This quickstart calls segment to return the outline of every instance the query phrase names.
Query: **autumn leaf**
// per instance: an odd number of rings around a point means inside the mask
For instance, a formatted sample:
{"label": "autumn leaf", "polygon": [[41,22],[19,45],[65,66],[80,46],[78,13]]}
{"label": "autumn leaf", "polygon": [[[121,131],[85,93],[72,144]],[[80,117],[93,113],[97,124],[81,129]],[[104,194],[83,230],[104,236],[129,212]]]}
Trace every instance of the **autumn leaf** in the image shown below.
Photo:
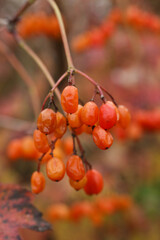
{"label": "autumn leaf", "polygon": [[17,185],[4,184],[0,184],[0,240],[20,240],[21,238],[19,232],[19,230],[23,228],[30,229],[35,230],[33,231],[43,232],[51,229],[51,225],[49,223],[42,219],[42,214],[33,206],[31,202],[33,199],[33,194],[27,190]]}

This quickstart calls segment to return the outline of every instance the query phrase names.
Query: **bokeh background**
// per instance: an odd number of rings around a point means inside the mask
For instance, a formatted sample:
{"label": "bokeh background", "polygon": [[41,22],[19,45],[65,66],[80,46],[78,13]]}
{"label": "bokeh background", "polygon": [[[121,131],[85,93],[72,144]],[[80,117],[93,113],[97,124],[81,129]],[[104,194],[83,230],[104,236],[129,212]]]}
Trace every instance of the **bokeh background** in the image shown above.
{"label": "bokeh background", "polygon": [[[60,0],[56,2],[61,10],[63,16],[75,66],[85,72],[108,90],[114,97],[119,104],[124,104],[130,109],[132,116],[132,128],[125,131],[113,129],[114,143],[109,150],[103,151],[96,148],[90,135],[85,134],[79,137],[85,150],[88,161],[103,174],[105,184],[103,192],[98,196],[87,197],[83,190],[77,192],[69,186],[67,175],[60,183],[54,183],[48,180],[44,192],[35,197],[34,203],[46,218],[47,208],[52,205],[62,203],[69,207],[78,202],[87,201],[91,204],[104,197],[119,196],[128,196],[133,200],[133,205],[125,211],[112,213],[108,212],[101,220],[96,216],[94,220],[83,216],[79,221],[63,220],[52,220],[54,231],[38,237],[37,239],[52,240],[84,239],[135,240],[159,240],[160,232],[160,139],[159,131],[160,127],[160,101],[160,31],[138,25],[135,27],[129,24],[118,24],[108,39],[101,44],[99,33],[95,32],[95,43],[86,48],[82,51],[76,50],[75,45],[76,37],[99,28],[113,10],[117,9],[125,15],[128,9],[133,6],[159,19],[160,9],[160,4],[158,0],[147,1],[91,0],[69,0],[65,1]],[[43,74],[34,62],[17,44],[11,35],[1,27],[0,32],[0,154],[0,182],[5,183],[11,183],[20,184],[30,189],[30,178],[32,173],[36,168],[36,162],[24,159],[12,161],[7,157],[6,150],[9,142],[13,139],[32,134],[35,127],[36,118],[45,97],[50,89],[50,85]],[[27,42],[43,61],[56,81],[66,70],[67,66],[62,41],[57,33],[58,37],[43,34],[33,34],[28,37],[25,36]],[[11,19],[15,14],[24,1],[12,0],[0,1],[0,18]],[[76,75],[76,86],[78,87],[81,100],[85,103],[93,96],[94,87],[82,77]],[[7,55],[14,54],[29,74],[34,84],[27,85],[8,61]],[[54,14],[45,0],[39,0],[22,16],[22,21],[25,16],[43,12],[48,15]],[[149,112],[148,116],[150,123],[149,127],[138,125],[135,119],[138,111]],[[65,81],[59,87],[61,91],[67,83]],[[156,120],[153,116],[157,111]],[[37,110],[35,117],[33,109]],[[45,165],[42,170],[45,174]],[[101,102],[97,99],[98,105]]]}

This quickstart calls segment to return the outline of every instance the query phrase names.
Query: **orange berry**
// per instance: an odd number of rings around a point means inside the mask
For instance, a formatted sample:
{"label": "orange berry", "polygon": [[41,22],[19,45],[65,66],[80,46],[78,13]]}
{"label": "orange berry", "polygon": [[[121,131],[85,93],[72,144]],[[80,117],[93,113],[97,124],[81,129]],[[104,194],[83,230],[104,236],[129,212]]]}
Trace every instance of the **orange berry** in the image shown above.
{"label": "orange berry", "polygon": [[48,219],[51,221],[61,220],[65,220],[69,219],[70,212],[68,207],[64,204],[62,203],[58,203],[60,204],[55,204],[51,206],[47,209],[47,214],[46,214]]}
{"label": "orange berry", "polygon": [[72,86],[68,86],[64,88],[62,93],[61,96],[61,104],[64,111],[68,113],[75,113],[77,111],[78,107],[78,91],[76,87]]}
{"label": "orange berry", "polygon": [[76,155],[72,155],[71,158],[70,156],[67,162],[66,169],[67,174],[69,177],[70,178],[75,181],[80,181],[85,175],[85,170],[82,160],[79,156]]}
{"label": "orange berry", "polygon": [[13,139],[15,140],[10,140],[12,141],[8,144],[7,149],[7,155],[10,160],[16,160],[21,157],[22,153],[21,143],[21,139]]}
{"label": "orange berry", "polygon": [[67,122],[65,117],[59,112],[57,112],[56,115],[56,127],[53,131],[53,132],[48,135],[48,139],[51,144],[51,141],[55,141],[57,138],[61,138],[65,133],[67,129]]}
{"label": "orange berry", "polygon": [[91,134],[92,134],[92,127],[86,126],[88,125],[83,124],[82,128],[84,133]]}
{"label": "orange berry", "polygon": [[54,181],[58,181],[62,180],[65,174],[65,167],[64,162],[60,159],[56,157],[54,157],[48,161],[46,165],[46,170],[48,178]]}
{"label": "orange berry", "polygon": [[119,115],[120,117],[118,122],[121,127],[124,128],[128,127],[128,124],[129,126],[131,120],[131,116],[129,111],[125,106],[121,105],[118,106]]}
{"label": "orange berry", "polygon": [[84,106],[81,112],[81,119],[83,123],[89,126],[92,126],[96,124],[98,120],[99,110],[97,105],[92,101],[88,102],[84,105]]}
{"label": "orange berry", "polygon": [[51,149],[49,149],[49,150],[44,156],[41,161],[41,164],[43,164],[47,162],[52,158],[54,157],[51,155]]}
{"label": "orange berry", "polygon": [[93,131],[92,134],[94,143],[98,146],[97,147],[103,150],[107,149],[111,146],[113,142],[113,138],[110,132],[109,132],[105,130],[99,126],[96,126]]}
{"label": "orange berry", "polygon": [[69,114],[67,114],[67,116],[68,122],[71,128],[77,128],[81,127],[82,123],[83,124],[81,120],[81,119],[80,115],[81,117],[81,112],[83,108],[81,105],[78,105],[78,109],[75,113]]}
{"label": "orange berry", "polygon": [[30,136],[27,136],[23,137],[21,141],[22,157],[23,157],[27,159],[37,159],[40,155],[40,154],[36,148],[32,137]]}
{"label": "orange berry", "polygon": [[63,148],[66,155],[71,155],[73,152],[73,138],[72,137],[68,137],[64,139],[63,142]]}
{"label": "orange berry", "polygon": [[54,111],[51,109],[47,108],[43,110],[40,114],[37,121],[37,126],[40,131],[45,134],[49,134],[54,131],[54,130],[56,127],[56,115]]}
{"label": "orange berry", "polygon": [[72,205],[70,211],[71,219],[75,221],[79,221],[81,218],[86,217],[90,217],[91,213],[92,215],[93,208],[92,204],[90,202],[84,201],[82,202],[78,202]]}
{"label": "orange berry", "polygon": [[33,136],[33,138],[35,146],[39,152],[40,152],[44,153],[48,151],[50,147],[49,146],[48,141],[46,135],[41,132],[42,131],[36,130],[35,129]]}
{"label": "orange berry", "polygon": [[93,169],[89,170],[86,174],[87,180],[86,186],[85,184],[84,190],[88,195],[97,194],[101,192],[103,188],[103,178],[101,174],[97,171]]}
{"label": "orange berry", "polygon": [[45,179],[42,173],[40,172],[34,171],[36,172],[33,172],[31,179],[31,188],[33,193],[37,194],[43,191],[45,187]]}
{"label": "orange berry", "polygon": [[53,152],[53,156],[57,158],[64,159],[64,154],[62,149],[57,147],[55,148],[54,148]]}
{"label": "orange berry", "polygon": [[86,185],[87,181],[87,179],[85,175],[80,181],[75,181],[71,179],[69,179],[69,182],[72,187],[76,190],[77,190],[77,191],[81,189]]}

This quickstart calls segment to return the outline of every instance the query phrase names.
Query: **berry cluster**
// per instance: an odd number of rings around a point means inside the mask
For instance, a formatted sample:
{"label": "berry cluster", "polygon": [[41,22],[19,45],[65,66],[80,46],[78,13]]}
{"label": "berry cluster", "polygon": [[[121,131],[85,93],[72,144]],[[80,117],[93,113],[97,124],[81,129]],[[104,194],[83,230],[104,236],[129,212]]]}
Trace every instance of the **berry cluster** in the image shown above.
{"label": "berry cluster", "polygon": [[[103,179],[101,174],[96,170],[92,169],[91,164],[86,159],[84,155],[84,151],[77,135],[87,132],[91,134],[94,142],[98,148],[104,150],[109,148],[113,142],[113,138],[109,130],[117,124],[123,127],[129,126],[130,118],[130,114],[127,108],[123,106],[116,106],[112,101],[107,101],[101,93],[101,98],[103,102],[99,108],[94,101],[95,95],[100,93],[97,90],[93,98],[83,106],[79,104],[78,89],[70,83],[69,85],[64,88],[61,95],[61,105],[65,114],[65,115],[59,112],[54,102],[53,96],[50,96],[49,107],[43,110],[42,110],[38,117],[37,124],[37,130],[34,131],[33,137],[36,149],[41,153],[41,157],[39,159],[37,171],[33,173],[31,180],[32,191],[35,193],[39,193],[44,189],[45,183],[45,179],[43,175],[40,171],[40,166],[46,157],[47,155],[46,171],[48,178],[54,181],[58,181],[62,180],[66,172],[69,178],[70,185],[75,189],[79,190],[83,188],[86,193],[90,195],[100,193],[103,188]],[[69,153],[66,165],[64,162],[64,158],[63,154],[57,154],[55,146],[57,140],[62,138],[67,129],[67,124],[72,136],[72,143],[68,149],[73,149],[67,153]],[[76,141],[82,155],[77,155]],[[53,104],[55,111],[50,107]],[[61,151],[64,151],[64,145]]]}
{"label": "berry cluster", "polygon": [[93,29],[74,38],[73,43],[72,41],[72,46],[75,51],[80,52],[85,50],[91,47],[101,46],[105,44],[107,40],[109,40],[112,36],[114,34],[115,30],[118,25],[131,27],[138,31],[150,31],[154,33],[160,33],[160,18],[154,15],[144,11],[140,10],[138,7],[134,6],[129,6],[123,13],[121,10],[117,9],[112,10],[108,17],[104,20],[100,26],[96,27]]}
{"label": "berry cluster", "polygon": [[33,14],[28,14],[20,20],[16,27],[19,35],[24,38],[28,38],[33,36],[42,35],[46,35],[50,37],[56,38],[56,39],[60,37],[60,30],[58,22],[55,16],[51,15],[49,16],[44,13],[31,13]]}
{"label": "berry cluster", "polygon": [[78,222],[82,219],[87,217],[88,218],[92,221],[94,225],[102,225],[104,220],[105,216],[110,216],[115,214],[118,212],[125,212],[130,209],[132,208],[133,204],[132,200],[129,196],[125,195],[112,195],[114,196],[107,197],[103,197],[91,202],[87,201],[78,202],[73,204],[70,206],[61,203],[52,205],[47,209],[47,218],[52,222],[54,222],[58,220],[67,220],[71,221]]}

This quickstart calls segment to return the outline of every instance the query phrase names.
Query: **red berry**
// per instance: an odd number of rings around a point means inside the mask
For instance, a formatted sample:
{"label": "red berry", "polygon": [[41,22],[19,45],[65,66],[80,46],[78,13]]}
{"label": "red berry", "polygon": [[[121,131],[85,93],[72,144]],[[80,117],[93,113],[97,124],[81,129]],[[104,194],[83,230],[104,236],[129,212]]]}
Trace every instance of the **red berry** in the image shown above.
{"label": "red berry", "polygon": [[86,173],[87,181],[86,186],[85,184],[84,190],[88,195],[97,194],[101,192],[103,188],[103,178],[101,174],[97,171],[93,169],[91,170],[90,170]]}
{"label": "red berry", "polygon": [[81,112],[81,119],[83,123],[89,126],[92,126],[96,124],[98,120],[98,116],[99,112],[98,106],[92,101],[88,102],[84,105],[84,106]]}
{"label": "red berry", "polygon": [[37,121],[37,126],[40,131],[45,134],[49,134],[54,131],[54,130],[56,127],[56,116],[55,112],[51,109],[47,108],[48,109],[43,110],[40,114]]}
{"label": "red berry", "polygon": [[98,146],[97,147],[103,150],[107,149],[111,146],[113,142],[113,138],[110,132],[109,132],[105,130],[99,126],[96,126],[93,131],[92,134],[94,143]]}
{"label": "red berry", "polygon": [[32,192],[36,194],[37,194],[43,191],[43,190],[45,186],[45,179],[42,173],[40,172],[34,171],[36,172],[33,172],[31,179],[31,184]]}
{"label": "red berry", "polygon": [[60,159],[55,157],[51,159],[47,162],[46,169],[47,174],[48,178],[49,178],[54,181],[58,181],[62,180],[65,174],[65,167],[64,162]]}
{"label": "red berry", "polygon": [[114,105],[109,102],[105,102],[107,103],[101,105],[99,115],[99,124],[103,129],[107,129],[106,130],[111,128],[116,124],[117,120],[117,115],[116,110]]}
{"label": "red berry", "polygon": [[46,135],[41,132],[42,131],[36,130],[35,129],[33,136],[33,138],[35,146],[39,152],[46,153],[49,149],[50,148],[48,142]]}
{"label": "red berry", "polygon": [[80,181],[85,175],[85,170],[82,160],[79,156],[75,155],[70,156],[67,162],[66,170],[67,174],[69,177],[70,178],[75,181]]}
{"label": "red berry", "polygon": [[77,111],[78,107],[78,91],[76,87],[72,86],[69,86],[65,87],[61,95],[61,104],[64,111],[68,113],[75,113]]}

